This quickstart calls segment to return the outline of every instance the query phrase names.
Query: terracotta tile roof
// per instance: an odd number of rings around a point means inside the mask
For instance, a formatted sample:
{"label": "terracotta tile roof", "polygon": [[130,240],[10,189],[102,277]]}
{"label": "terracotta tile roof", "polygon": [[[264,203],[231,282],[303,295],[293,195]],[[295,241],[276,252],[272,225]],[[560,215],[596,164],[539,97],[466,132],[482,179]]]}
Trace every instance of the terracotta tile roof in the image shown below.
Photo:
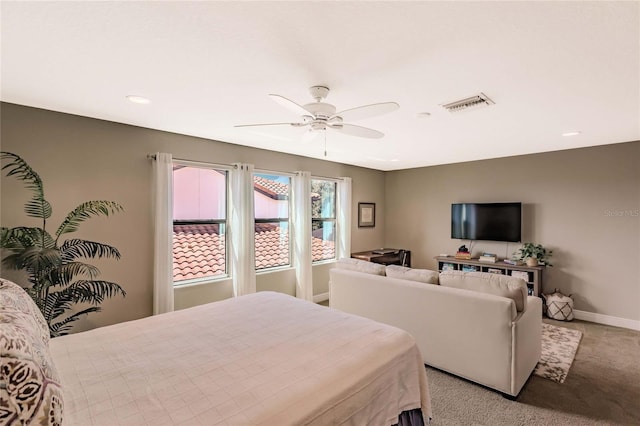
{"label": "terracotta tile roof", "polygon": [[[225,241],[225,235],[219,235],[218,225],[174,225],[174,235],[173,252],[174,256],[173,269],[174,281],[184,280],[224,274],[225,263],[224,259]],[[262,269],[280,265],[287,263],[289,243],[287,235],[281,236],[279,227],[272,224],[255,224],[256,234],[256,261],[257,269]],[[312,237],[312,257],[314,261],[333,258],[335,254],[335,246],[332,241],[322,242],[317,230]]]}
{"label": "terracotta tile roof", "polygon": [[287,199],[289,194],[289,185],[287,184],[269,179],[266,179],[258,175],[254,175],[254,190],[259,192],[274,199],[281,200]]}
{"label": "terracotta tile roof", "polygon": [[173,271],[174,281],[224,274],[225,268],[224,252],[225,248],[225,235],[219,235],[219,224],[203,224],[201,225],[174,225],[173,242]]}

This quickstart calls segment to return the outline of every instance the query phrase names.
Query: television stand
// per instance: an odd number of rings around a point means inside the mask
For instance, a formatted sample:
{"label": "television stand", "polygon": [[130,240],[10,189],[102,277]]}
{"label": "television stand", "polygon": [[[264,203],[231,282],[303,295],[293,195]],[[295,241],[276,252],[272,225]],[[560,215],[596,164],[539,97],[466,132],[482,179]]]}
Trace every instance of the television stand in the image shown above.
{"label": "television stand", "polygon": [[539,297],[542,287],[544,266],[542,265],[532,267],[525,265],[513,265],[498,261],[496,263],[479,261],[478,258],[466,259],[459,259],[452,256],[438,256],[434,258],[438,261],[438,271],[451,270],[486,272],[512,276],[515,271],[517,275],[521,274],[523,279],[525,274],[529,295],[534,295]]}

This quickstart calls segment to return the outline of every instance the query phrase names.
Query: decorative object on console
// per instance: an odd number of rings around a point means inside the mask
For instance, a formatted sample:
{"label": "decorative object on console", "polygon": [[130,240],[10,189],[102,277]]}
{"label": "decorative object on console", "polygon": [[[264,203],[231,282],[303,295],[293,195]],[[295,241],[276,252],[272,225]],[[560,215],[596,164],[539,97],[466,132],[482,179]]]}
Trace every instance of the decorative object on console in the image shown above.
{"label": "decorative object on console", "polygon": [[375,227],[375,203],[370,203],[358,202],[358,227]]}
{"label": "decorative object on console", "polygon": [[479,258],[479,261],[485,262],[494,263],[497,261],[497,256],[496,254],[484,252]]}
{"label": "decorative object on console", "polygon": [[[118,295],[126,296],[125,291],[117,283],[96,279],[100,272],[98,268],[82,261],[86,259],[114,258],[120,260],[120,252],[114,247],[107,244],[77,238],[62,240],[63,235],[77,231],[81,223],[94,216],[107,216],[124,210],[117,202],[101,200],[88,201],[81,204],[68,214],[52,236],[46,228],[47,221],[52,215],[52,207],[44,197],[43,182],[37,173],[18,155],[7,152],[0,152],[0,158],[8,161],[2,168],[8,176],[14,176],[19,180],[24,182],[33,195],[24,207],[26,216],[40,220],[41,226],[33,227],[24,226],[11,228],[0,227],[0,247],[9,253],[2,261],[3,266],[10,269],[25,270],[29,286],[26,290],[41,311],[47,323],[52,337],[64,335],[71,330],[73,322],[90,313],[101,311],[100,305],[105,299]],[[75,311],[76,304],[90,304],[94,306]]]}
{"label": "decorative object on console", "polygon": [[458,249],[455,255],[455,258],[460,259],[467,259],[465,260],[471,259],[471,254],[464,244],[458,248]]}
{"label": "decorative object on console", "polygon": [[541,244],[538,244],[527,242],[517,251],[514,254],[513,259],[515,260],[526,261],[528,266],[536,266],[539,264],[545,265],[550,267],[553,266],[549,260],[553,252],[544,248]]}
{"label": "decorative object on console", "polygon": [[571,295],[565,295],[557,289],[555,289],[554,293],[546,295],[541,294],[546,306],[546,313],[549,318],[562,321],[572,321],[574,318],[573,307],[574,303]]}

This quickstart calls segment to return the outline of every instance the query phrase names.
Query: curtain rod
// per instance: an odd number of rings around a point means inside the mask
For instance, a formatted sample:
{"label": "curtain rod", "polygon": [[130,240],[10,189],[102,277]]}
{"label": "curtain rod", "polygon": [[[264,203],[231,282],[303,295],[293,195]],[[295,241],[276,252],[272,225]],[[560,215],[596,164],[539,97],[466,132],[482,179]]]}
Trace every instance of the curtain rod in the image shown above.
{"label": "curtain rod", "polygon": [[[178,162],[196,165],[216,167],[223,168],[230,168],[235,167],[235,165],[229,164],[212,163],[201,161],[191,160],[172,157],[172,160]],[[156,154],[147,154],[147,159],[156,160]]]}
{"label": "curtain rod", "polygon": [[[212,166],[231,167],[236,167],[232,164],[222,164],[201,162],[197,161],[177,158],[173,158],[173,160],[182,162],[198,164],[207,164]],[[254,169],[259,173],[265,174],[271,172],[276,173],[280,173],[284,175],[295,175],[296,172],[286,172],[274,170],[258,169]],[[343,180],[343,177],[332,177],[322,176],[311,174],[312,177],[330,180]],[[149,154],[145,157],[148,159],[156,160],[156,154]]]}

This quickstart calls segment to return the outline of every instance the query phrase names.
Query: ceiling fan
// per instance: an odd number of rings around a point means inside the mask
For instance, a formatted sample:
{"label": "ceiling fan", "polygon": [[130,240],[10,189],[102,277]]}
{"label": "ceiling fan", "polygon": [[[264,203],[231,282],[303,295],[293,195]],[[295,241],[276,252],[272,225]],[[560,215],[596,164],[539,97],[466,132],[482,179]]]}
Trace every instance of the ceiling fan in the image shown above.
{"label": "ceiling fan", "polygon": [[301,116],[301,121],[295,122],[266,123],[238,125],[234,127],[277,126],[284,126],[302,127],[309,126],[309,132],[317,132],[332,129],[353,136],[376,139],[385,136],[382,132],[369,128],[347,123],[345,121],[357,120],[394,111],[399,108],[399,104],[392,102],[379,103],[361,106],[336,112],[336,106],[323,102],[330,90],[327,86],[312,86],[309,90],[315,101],[304,105],[299,104],[280,95],[274,94],[268,95],[274,100],[286,108]]}

